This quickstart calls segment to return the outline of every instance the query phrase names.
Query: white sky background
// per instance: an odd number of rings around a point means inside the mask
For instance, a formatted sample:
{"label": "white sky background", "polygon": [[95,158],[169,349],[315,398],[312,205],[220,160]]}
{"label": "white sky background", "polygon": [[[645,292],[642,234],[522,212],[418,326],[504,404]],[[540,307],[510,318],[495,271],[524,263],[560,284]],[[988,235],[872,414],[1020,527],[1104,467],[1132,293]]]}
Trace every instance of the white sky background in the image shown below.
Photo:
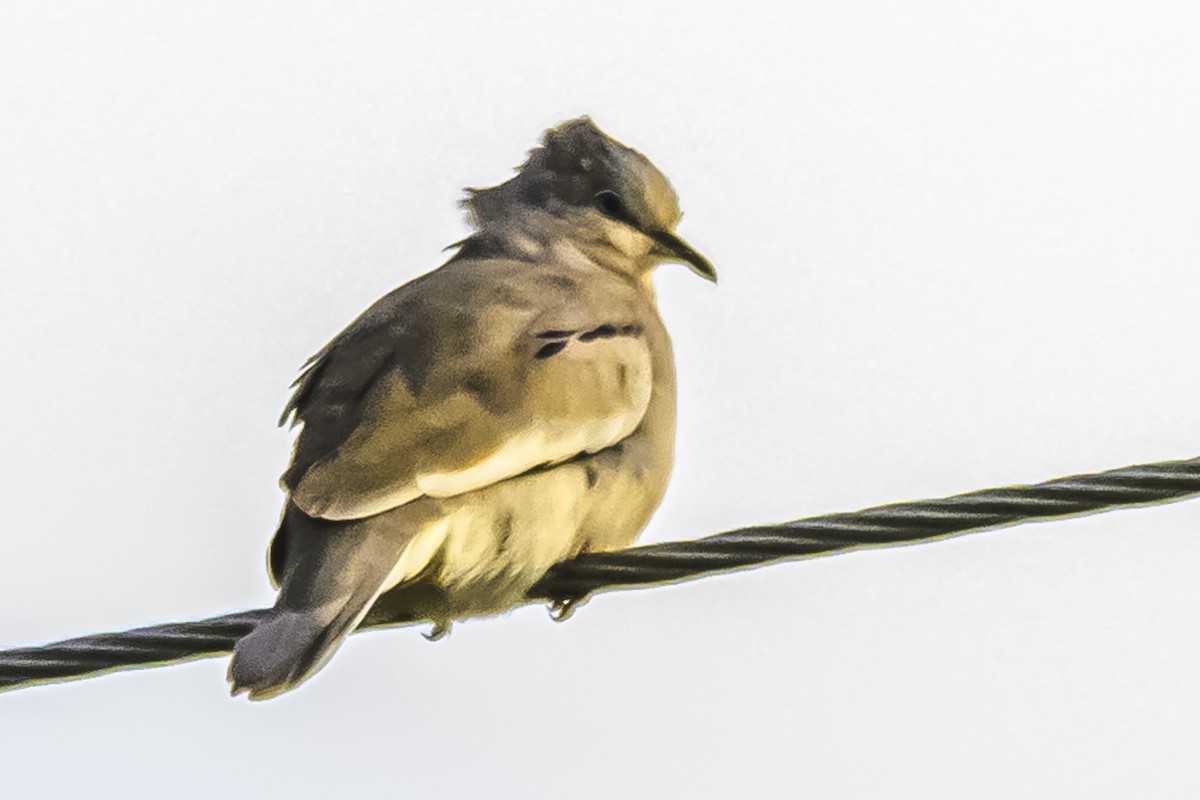
{"label": "white sky background", "polygon": [[[1200,454],[1200,313],[1200,6],[1190,2],[837,3],[724,4],[6,3],[0,13],[0,648],[269,604],[263,556],[283,498],[276,486],[292,440],[273,426],[298,365],[374,299],[445,259],[439,249],[464,235],[460,188],[503,181],[548,125],[582,113],[651,157],[673,179],[687,214],[680,231],[719,267],[717,288],[672,265],[659,272],[660,303],[676,344],[681,386],[678,462],[671,490],[643,541],[690,537],[731,527]],[[222,659],[0,695],[0,793],[5,797],[465,797],[1194,798],[1200,789],[1199,501],[768,568],[676,587],[602,595],[561,627],[537,607],[461,627],[436,646],[409,630],[355,637],[300,691],[262,705],[227,698]]]}

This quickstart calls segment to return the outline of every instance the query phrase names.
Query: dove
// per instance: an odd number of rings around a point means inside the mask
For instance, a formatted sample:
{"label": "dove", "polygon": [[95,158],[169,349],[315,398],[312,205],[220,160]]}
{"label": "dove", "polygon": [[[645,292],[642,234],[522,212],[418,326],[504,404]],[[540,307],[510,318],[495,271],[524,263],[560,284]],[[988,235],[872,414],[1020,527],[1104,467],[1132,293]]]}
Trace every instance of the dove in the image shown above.
{"label": "dove", "polygon": [[457,620],[498,615],[528,602],[527,592],[553,564],[585,552],[611,551],[631,546],[664,496],[674,457],[676,380],[671,343],[656,306],[652,274],[664,262],[684,263],[703,279],[717,280],[712,264],[675,233],[681,210],[671,183],[645,156],[604,133],[586,116],[551,128],[510,179],[492,188],[469,190],[464,202],[473,230],[443,265],[386,294],[319,351],[303,368],[281,421],[300,426],[291,462],[282,478],[287,500],[268,554],[269,572],[279,595],[268,616],[236,644],[229,671],[233,692],[264,700],[294,688],[322,667],[350,632],[360,627],[429,621],[437,639]]}

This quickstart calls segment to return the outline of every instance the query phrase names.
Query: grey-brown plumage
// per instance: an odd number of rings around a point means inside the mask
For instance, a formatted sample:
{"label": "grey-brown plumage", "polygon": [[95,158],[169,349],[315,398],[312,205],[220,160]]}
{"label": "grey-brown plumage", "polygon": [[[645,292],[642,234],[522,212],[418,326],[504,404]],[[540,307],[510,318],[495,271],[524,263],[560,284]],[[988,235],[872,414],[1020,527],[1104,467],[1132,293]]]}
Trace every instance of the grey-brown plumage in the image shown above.
{"label": "grey-brown plumage", "polygon": [[655,306],[649,273],[661,261],[684,261],[705,278],[716,279],[710,264],[672,233],[680,212],[668,180],[643,156],[606,136],[585,117],[552,129],[515,177],[495,188],[474,191],[466,202],[477,230],[445,265],[385,295],[307,364],[283,417],[303,424],[283,483],[290,496],[268,560],[280,592],[271,617],[238,643],[229,673],[235,689],[260,700],[293,687],[317,670],[355,626],[429,620],[441,631],[456,619],[499,613],[518,605],[550,565],[584,551],[620,549],[632,543],[662,498],[672,464],[676,382],[670,343]]}

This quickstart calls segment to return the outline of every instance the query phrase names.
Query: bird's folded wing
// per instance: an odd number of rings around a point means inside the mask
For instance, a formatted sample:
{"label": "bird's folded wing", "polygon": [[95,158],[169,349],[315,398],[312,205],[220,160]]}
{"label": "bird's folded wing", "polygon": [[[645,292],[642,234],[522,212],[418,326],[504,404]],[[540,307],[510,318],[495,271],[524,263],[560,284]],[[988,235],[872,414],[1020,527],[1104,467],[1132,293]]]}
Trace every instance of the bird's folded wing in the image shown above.
{"label": "bird's folded wing", "polygon": [[[378,514],[424,496],[447,497],[475,490],[538,468],[611,447],[636,430],[651,400],[651,353],[639,326],[598,321],[572,330],[536,328],[478,346],[479,351],[433,363],[430,376],[415,389],[403,370],[385,369],[371,378],[372,384],[357,391],[364,399],[357,423],[339,445],[298,473],[289,470],[292,501],[307,515],[329,519],[354,519]],[[320,415],[305,415],[306,428]]]}

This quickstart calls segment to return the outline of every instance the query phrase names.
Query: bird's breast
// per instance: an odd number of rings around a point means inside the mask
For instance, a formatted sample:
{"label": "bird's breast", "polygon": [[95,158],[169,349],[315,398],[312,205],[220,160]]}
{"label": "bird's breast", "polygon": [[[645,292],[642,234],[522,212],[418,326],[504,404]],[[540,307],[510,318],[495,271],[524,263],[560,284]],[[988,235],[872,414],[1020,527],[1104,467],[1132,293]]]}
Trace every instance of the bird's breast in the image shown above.
{"label": "bird's breast", "polygon": [[675,380],[669,340],[656,315],[647,324],[645,335],[652,338],[652,384],[644,416],[634,430],[617,443],[595,453],[585,454],[452,497],[423,497],[412,506],[420,526],[385,583],[383,593],[395,589],[388,601],[398,602],[404,594],[424,598],[425,606],[411,609],[412,616],[442,621],[499,613],[526,602],[526,593],[552,565],[584,552],[610,551],[631,546],[664,495],[673,459],[675,404]]}

